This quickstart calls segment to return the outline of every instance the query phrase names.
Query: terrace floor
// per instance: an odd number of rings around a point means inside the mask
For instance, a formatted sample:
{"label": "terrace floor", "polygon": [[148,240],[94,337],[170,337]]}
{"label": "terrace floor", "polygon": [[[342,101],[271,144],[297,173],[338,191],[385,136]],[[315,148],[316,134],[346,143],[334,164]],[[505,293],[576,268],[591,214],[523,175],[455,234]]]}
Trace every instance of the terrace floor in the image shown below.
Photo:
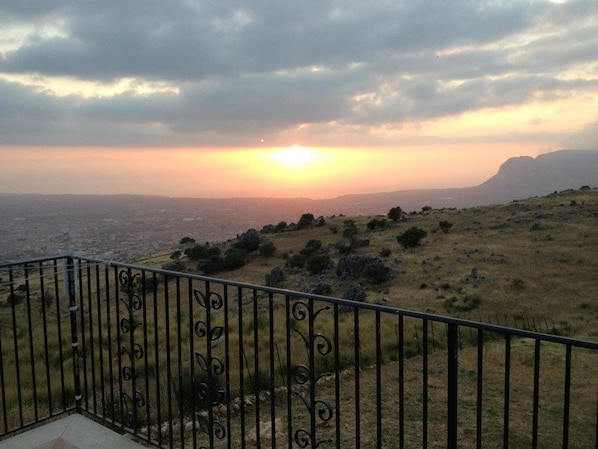
{"label": "terrace floor", "polygon": [[140,449],[144,447],[125,436],[117,433],[80,414],[74,414],[33,429],[0,442],[0,449],[110,449],[114,448],[123,449]]}

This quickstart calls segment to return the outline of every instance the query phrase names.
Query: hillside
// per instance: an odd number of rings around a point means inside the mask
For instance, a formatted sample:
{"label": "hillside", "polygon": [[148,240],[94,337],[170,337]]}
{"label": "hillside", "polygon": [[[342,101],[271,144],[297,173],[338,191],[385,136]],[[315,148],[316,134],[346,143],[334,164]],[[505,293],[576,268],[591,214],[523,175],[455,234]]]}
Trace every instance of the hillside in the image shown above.
{"label": "hillside", "polygon": [[[363,287],[368,302],[378,302],[397,307],[490,322],[590,338],[598,338],[598,285],[595,278],[598,273],[598,190],[582,189],[562,192],[498,205],[460,209],[427,209],[406,215],[396,223],[387,219],[386,226],[368,230],[373,218],[381,222],[382,216],[331,216],[297,231],[295,225],[287,225],[282,232],[273,232],[276,222],[258,232],[260,244],[271,242],[275,248],[274,255],[267,257],[260,255],[258,251],[250,251],[242,268],[215,272],[210,276],[264,285],[267,274],[278,266],[284,273],[284,280],[276,283],[277,287],[343,297],[355,282]],[[358,232],[353,239],[364,245],[353,250],[351,254],[376,258],[375,272],[383,266],[388,268],[389,280],[352,279],[346,273],[337,273],[337,267],[347,249],[347,240],[342,236],[351,220]],[[298,254],[313,246],[313,240],[323,243],[315,253],[329,255],[331,265],[318,274],[311,274],[307,268],[292,268]],[[405,249],[397,242],[397,236],[413,226],[425,230],[427,235],[416,248]],[[172,261],[169,256],[172,250],[137,261],[144,265],[161,266]],[[182,255],[180,259],[187,271],[199,274],[198,263]],[[222,254],[240,240],[235,239],[216,245]],[[453,224],[446,234],[439,228],[440,221]],[[191,246],[179,247],[182,253]]]}

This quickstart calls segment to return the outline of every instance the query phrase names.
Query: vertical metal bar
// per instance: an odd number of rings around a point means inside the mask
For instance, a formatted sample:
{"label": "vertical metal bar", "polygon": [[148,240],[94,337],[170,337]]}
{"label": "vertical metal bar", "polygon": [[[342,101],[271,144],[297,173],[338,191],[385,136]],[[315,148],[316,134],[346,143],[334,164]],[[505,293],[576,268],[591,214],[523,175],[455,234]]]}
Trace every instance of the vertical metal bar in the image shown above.
{"label": "vertical metal bar", "polygon": [[24,264],[24,268],[26,300],[28,330],[29,346],[30,362],[32,386],[31,387],[33,395],[33,403],[35,422],[39,421],[39,404],[37,398],[37,379],[35,367],[35,357],[33,339],[33,328],[31,310],[31,299],[29,279],[29,273],[28,264]]}
{"label": "vertical metal bar", "polygon": [[482,449],[482,421],[483,399],[483,363],[484,341],[484,332],[482,329],[478,329],[477,336],[477,387],[476,410],[476,449]]}
{"label": "vertical metal bar", "polygon": [[377,447],[382,448],[382,410],[381,406],[382,402],[382,389],[381,366],[383,362],[382,358],[381,343],[381,334],[380,330],[381,320],[380,311],[376,310],[375,315],[375,328],[376,350],[376,419],[377,441]]}
{"label": "vertical metal bar", "polygon": [[241,447],[246,447],[246,434],[245,411],[245,380],[244,361],[245,357],[244,350],[243,314],[242,287],[238,287],[237,294],[238,307],[239,349],[239,383],[240,390],[239,394],[240,400],[240,417]]}
{"label": "vertical metal bar", "polygon": [[223,286],[224,312],[224,321],[225,343],[225,360],[226,372],[225,376],[226,388],[226,409],[227,417],[226,415],[227,435],[227,449],[232,449],[232,443],[231,432],[232,426],[231,417],[232,413],[231,406],[231,374],[230,369],[231,363],[230,359],[231,355],[230,350],[230,323],[229,308],[228,287],[225,283]]}
{"label": "vertical metal bar", "polygon": [[[162,444],[163,440],[162,427],[162,394],[160,357],[159,316],[158,296],[157,292],[158,286],[158,279],[156,273],[152,273],[153,285],[153,313],[154,343],[154,354],[155,376],[156,414],[156,419],[158,424],[157,429],[158,444]],[[167,283],[165,276],[164,279],[164,283]]]}
{"label": "vertical metal bar", "polygon": [[287,398],[287,444],[288,448],[292,448],[293,444],[292,419],[292,390],[291,386],[292,378],[292,372],[291,343],[291,328],[293,323],[291,322],[290,301],[290,297],[286,294],[285,299],[286,334],[286,376]]}
{"label": "vertical metal bar", "polygon": [[505,334],[505,362],[504,385],[504,408],[503,417],[504,421],[503,434],[503,448],[508,449],[509,445],[509,428],[510,406],[510,392],[511,348],[511,334]]}
{"label": "vertical metal bar", "polygon": [[567,343],[566,348],[565,376],[565,382],[563,420],[563,437],[562,448],[567,449],[569,444],[569,426],[570,410],[571,376],[571,345]]}
{"label": "vertical metal bar", "polygon": [[75,409],[77,413],[81,413],[81,394],[79,361],[78,342],[77,319],[76,313],[77,311],[75,284],[75,265],[72,257],[67,257],[66,262],[67,281],[69,300],[69,304],[71,331],[71,340],[73,363],[73,370],[75,393]]}
{"label": "vertical metal bar", "polygon": [[143,331],[143,344],[145,383],[146,412],[145,420],[147,424],[148,434],[144,436],[149,440],[150,425],[151,421],[151,402],[149,401],[150,397],[149,364],[149,359],[148,328],[147,305],[147,277],[146,272],[144,269],[141,273],[141,295],[143,311],[142,313]]}
{"label": "vertical metal bar", "polygon": [[165,341],[166,347],[165,346],[166,354],[167,384],[166,392],[167,390],[167,398],[168,412],[167,416],[168,428],[168,439],[170,447],[174,447],[173,416],[172,389],[171,382],[173,382],[171,374],[171,338],[170,333],[169,294],[169,280],[168,275],[164,275],[164,317],[166,337]]}
{"label": "vertical metal bar", "polygon": [[271,426],[271,434],[272,448],[276,448],[276,430],[275,419],[276,415],[275,398],[275,360],[274,353],[275,355],[274,340],[274,314],[273,293],[268,293],[269,317],[269,339],[270,361],[270,404]]}
{"label": "vertical metal bar", "polygon": [[123,370],[123,339],[121,325],[121,298],[120,283],[121,281],[118,272],[118,267],[115,266],[115,300],[116,322],[115,326],[116,328],[117,356],[118,390],[120,415],[118,422],[119,427],[124,428],[125,424],[125,414],[126,406],[124,392],[123,378],[122,374]]}
{"label": "vertical metal bar", "polygon": [[457,449],[458,403],[458,328],[456,324],[448,324],[447,333],[447,369],[448,373],[447,386],[447,449]]}
{"label": "vertical metal bar", "polygon": [[190,362],[189,366],[192,389],[192,398],[193,398],[191,414],[192,422],[192,447],[197,449],[197,433],[196,404],[195,402],[198,394],[196,386],[195,373],[195,360],[196,362],[194,340],[195,335],[194,318],[194,296],[193,281],[189,277],[188,282],[188,302],[189,324],[189,353],[188,355]]}
{"label": "vertical metal bar", "polygon": [[0,434],[5,434],[8,430],[8,412],[6,400],[6,386],[4,372],[4,363],[2,343],[2,328],[0,325],[0,393],[2,400],[2,412],[3,430]]}
{"label": "vertical metal bar", "polygon": [[[116,402],[114,388],[114,376],[112,334],[112,318],[111,305],[112,299],[110,296],[111,287],[110,280],[110,270],[109,266],[105,266],[105,288],[107,296],[106,307],[107,342],[108,346],[108,355],[109,381],[110,395],[109,399],[110,409],[110,414],[113,424],[116,420]],[[118,292],[115,292],[115,298],[117,297]],[[116,266],[113,271],[116,273]],[[114,299],[115,303],[119,300]]]}
{"label": "vertical metal bar", "polygon": [[360,397],[360,369],[361,365],[360,360],[360,343],[359,320],[359,308],[354,306],[354,362],[355,368],[354,370],[355,382],[355,448],[358,449],[361,447],[361,420]]}
{"label": "vertical metal bar", "polygon": [[[88,304],[89,326],[89,349],[91,368],[91,393],[87,387],[87,380],[85,382],[86,386],[86,403],[90,394],[92,398],[93,408],[93,413],[97,415],[97,405],[96,382],[96,367],[95,363],[96,357],[95,352],[93,320],[92,295],[91,280],[91,266],[87,263],[86,277],[87,275],[87,294]],[[85,379],[87,379],[87,375],[86,375]]]}
{"label": "vertical metal bar", "polygon": [[398,355],[399,359],[398,364],[399,394],[399,449],[405,449],[405,399],[404,376],[404,317],[403,315],[398,315]]}
{"label": "vertical metal bar", "polygon": [[60,285],[59,278],[59,270],[58,261],[54,258],[53,263],[54,290],[56,313],[57,343],[59,352],[60,368],[60,379],[62,403],[62,411],[67,411],[67,403],[65,381],[64,358],[62,333],[61,304],[61,298],[59,286]]}
{"label": "vertical metal bar", "polygon": [[260,420],[260,402],[259,397],[260,387],[260,380],[259,347],[258,332],[259,314],[257,298],[257,292],[254,288],[252,291],[253,317],[253,344],[254,366],[254,376],[255,410],[256,434],[256,445],[257,449],[261,449]]}
{"label": "vertical metal bar", "polygon": [[422,374],[422,379],[423,383],[422,388],[423,411],[422,424],[423,425],[422,432],[422,447],[425,449],[428,447],[428,351],[428,320],[423,318],[422,327],[422,357],[423,363]]}
{"label": "vertical metal bar", "polygon": [[537,449],[538,445],[538,429],[539,407],[539,390],[540,368],[540,356],[541,342],[540,338],[535,340],[534,361],[533,393],[533,407],[532,430],[532,449]]}
{"label": "vertical metal bar", "polygon": [[85,410],[89,410],[88,397],[88,387],[87,364],[87,358],[86,342],[85,329],[84,296],[84,292],[82,274],[82,270],[79,263],[75,266],[76,274],[75,278],[78,282],[79,298],[79,310],[81,322],[79,328],[80,328],[81,346],[81,352],[82,356],[80,358],[83,364],[83,382],[85,394]]}
{"label": "vertical metal bar", "polygon": [[95,275],[96,301],[95,308],[96,306],[97,325],[98,353],[100,385],[99,384],[101,399],[102,417],[106,419],[106,401],[104,373],[104,353],[102,327],[102,316],[101,312],[102,308],[101,301],[101,288],[99,266],[95,264]]}
{"label": "vertical metal bar", "polygon": [[[185,425],[184,421],[185,413],[183,405],[184,398],[182,368],[182,334],[181,311],[181,298],[180,277],[176,276],[176,309],[177,349],[177,369],[178,385],[180,400],[179,420],[180,442],[181,447],[184,446],[184,437]],[[211,325],[209,326],[210,332],[208,335],[208,352],[211,348],[211,340],[210,342]],[[209,354],[210,358],[208,359],[211,363],[211,354]],[[208,299],[208,310],[209,308],[209,297]]]}
{"label": "vertical metal bar", "polygon": [[338,304],[334,304],[334,348],[335,378],[335,388],[336,430],[335,428],[336,436],[336,448],[341,449],[341,412],[340,389],[340,379],[341,375],[340,362],[339,328],[339,308]]}
{"label": "vertical metal bar", "polygon": [[308,363],[310,376],[309,389],[309,395],[311,408],[310,413],[310,423],[311,445],[312,449],[317,449],[316,418],[315,387],[316,379],[315,352],[314,337],[315,333],[314,328],[314,322],[315,318],[314,313],[314,303],[312,299],[308,299],[308,339],[309,343],[308,352]]}
{"label": "vertical metal bar", "polygon": [[40,291],[41,295],[41,306],[43,327],[44,345],[44,357],[45,365],[46,385],[48,397],[48,404],[49,416],[53,416],[53,403],[52,386],[50,370],[48,335],[47,318],[46,307],[47,301],[45,289],[43,263],[39,262],[39,267]]}

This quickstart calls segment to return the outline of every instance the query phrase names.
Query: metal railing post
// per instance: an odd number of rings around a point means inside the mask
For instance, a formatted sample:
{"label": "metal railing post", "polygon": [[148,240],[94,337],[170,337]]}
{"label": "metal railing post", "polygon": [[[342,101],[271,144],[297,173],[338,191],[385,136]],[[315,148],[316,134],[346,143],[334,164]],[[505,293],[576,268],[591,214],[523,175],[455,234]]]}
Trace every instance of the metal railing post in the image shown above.
{"label": "metal railing post", "polygon": [[66,260],[66,277],[69,300],[70,321],[71,331],[71,341],[73,361],[73,373],[75,393],[75,409],[77,413],[81,413],[81,399],[82,399],[80,383],[79,353],[78,346],[78,337],[77,320],[76,316],[78,309],[76,302],[76,282],[75,265],[73,257],[68,256]]}
{"label": "metal railing post", "polygon": [[447,365],[448,377],[447,382],[448,386],[447,391],[447,449],[457,449],[457,430],[458,376],[458,329],[456,324],[448,324],[447,335],[447,350],[448,356]]}

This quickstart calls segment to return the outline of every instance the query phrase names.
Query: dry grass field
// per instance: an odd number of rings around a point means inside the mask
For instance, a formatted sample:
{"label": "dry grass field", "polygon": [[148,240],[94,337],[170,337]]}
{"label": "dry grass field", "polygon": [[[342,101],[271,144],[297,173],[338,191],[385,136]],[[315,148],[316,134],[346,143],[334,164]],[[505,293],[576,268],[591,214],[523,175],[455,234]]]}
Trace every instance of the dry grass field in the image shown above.
{"label": "dry grass field", "polygon": [[[460,209],[434,209],[408,213],[398,222],[389,221],[384,229],[369,230],[367,225],[375,216],[350,217],[342,216],[324,217],[324,225],[275,233],[261,233],[261,241],[271,241],[277,249],[272,257],[250,255],[247,265],[239,269],[210,274],[215,277],[263,285],[267,274],[275,267],[285,268],[290,256],[301,251],[310,240],[319,239],[335,265],[341,256],[336,246],[344,240],[343,233],[347,220],[353,220],[359,232],[356,239],[369,240],[369,245],[355,249],[354,253],[379,256],[390,269],[392,279],[379,285],[364,284],[367,302],[383,302],[390,306],[493,323],[534,329],[590,339],[598,338],[598,190],[561,191],[547,196],[515,201],[508,204]],[[276,286],[292,290],[308,291],[319,283],[327,283],[332,289],[329,296],[342,297],[347,288],[347,282],[338,278],[332,266],[315,276],[305,270],[287,269],[285,280]],[[397,241],[397,236],[414,225],[428,232],[416,248],[404,249]],[[169,261],[170,250],[137,261],[142,265],[159,267]],[[183,258],[189,272],[201,273],[196,263]],[[442,220],[453,224],[448,233],[442,232],[439,225]],[[224,252],[235,240],[219,244]],[[470,308],[458,305],[471,304],[472,310],[459,310]],[[446,302],[453,302],[457,307],[449,307]]]}

